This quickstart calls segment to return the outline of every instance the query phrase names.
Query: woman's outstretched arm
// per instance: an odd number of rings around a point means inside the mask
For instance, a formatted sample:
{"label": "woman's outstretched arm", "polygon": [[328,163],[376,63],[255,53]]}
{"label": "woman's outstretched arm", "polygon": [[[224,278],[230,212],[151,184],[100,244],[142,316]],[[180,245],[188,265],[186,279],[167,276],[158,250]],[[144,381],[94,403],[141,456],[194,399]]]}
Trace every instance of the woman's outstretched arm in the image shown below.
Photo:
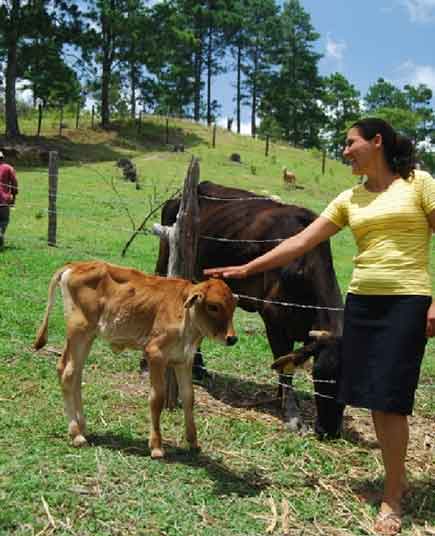
{"label": "woman's outstretched arm", "polygon": [[243,265],[204,269],[205,276],[231,278],[244,278],[257,273],[283,266],[312,249],[321,242],[336,234],[341,229],[324,216],[320,216],[302,231],[295,235],[285,240],[273,249],[262,255]]}

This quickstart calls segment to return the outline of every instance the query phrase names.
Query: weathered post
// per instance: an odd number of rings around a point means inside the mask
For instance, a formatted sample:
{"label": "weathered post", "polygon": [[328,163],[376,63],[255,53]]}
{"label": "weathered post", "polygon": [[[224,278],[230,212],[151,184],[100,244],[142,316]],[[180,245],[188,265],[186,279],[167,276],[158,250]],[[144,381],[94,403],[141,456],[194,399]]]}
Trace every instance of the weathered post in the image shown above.
{"label": "weathered post", "polygon": [[91,128],[94,129],[94,122],[95,112],[95,108],[96,107],[92,106],[91,115]]}
{"label": "weathered post", "polygon": [[212,148],[215,148],[216,144],[216,122],[213,126],[212,143]]}
{"label": "weathered post", "polygon": [[322,156],[322,169],[321,171],[323,176],[325,174],[326,158],[326,151],[327,150],[323,149]]}
{"label": "weathered post", "polygon": [[[176,223],[170,227],[165,227],[158,224],[154,225],[153,231],[163,239],[168,240],[169,244],[168,277],[180,277],[192,280],[194,276],[199,234],[199,207],[197,193],[200,173],[198,160],[193,157],[189,166],[185,181],[184,188]],[[178,387],[173,369],[169,367],[166,378],[166,408],[172,409],[176,407],[178,395]]]}
{"label": "weathered post", "polygon": [[76,113],[76,129],[80,128],[79,127],[80,111],[81,104],[80,101],[77,102]]}
{"label": "weathered post", "polygon": [[167,115],[166,118],[166,133],[165,144],[168,145],[169,145],[169,119]]}
{"label": "weathered post", "polygon": [[57,203],[57,194],[58,172],[58,155],[56,151],[49,151],[49,168],[48,172],[49,176],[48,208],[48,246],[56,246],[57,220],[57,211],[56,207]]}
{"label": "weathered post", "polygon": [[60,112],[59,129],[59,136],[62,136],[63,123],[63,119],[64,111],[63,105],[61,105],[60,108]]}
{"label": "weathered post", "polygon": [[39,137],[41,133],[42,119],[42,104],[39,104],[38,107],[38,119],[37,136]]}
{"label": "weathered post", "polygon": [[269,151],[269,135],[266,135],[266,141],[265,152],[265,156],[268,157]]}

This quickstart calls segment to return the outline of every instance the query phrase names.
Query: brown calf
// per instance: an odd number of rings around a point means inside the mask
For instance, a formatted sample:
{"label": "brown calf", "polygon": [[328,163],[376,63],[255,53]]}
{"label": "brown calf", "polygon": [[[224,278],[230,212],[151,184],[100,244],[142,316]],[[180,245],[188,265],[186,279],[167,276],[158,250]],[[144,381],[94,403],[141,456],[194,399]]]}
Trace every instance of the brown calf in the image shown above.
{"label": "brown calf", "polygon": [[56,286],[60,286],[62,291],[66,324],[66,339],[64,349],[57,366],[59,378],[63,394],[65,411],[69,424],[69,432],[74,446],[86,445],[84,417],[81,394],[82,369],[95,337],[105,338],[113,350],[119,352],[128,347],[143,350],[147,360],[150,374],[150,390],[149,399],[152,422],[149,443],[152,458],[160,458],[164,455],[160,430],[160,418],[165,396],[165,371],[168,365],[174,367],[184,410],[186,437],[191,448],[198,448],[196,429],[193,417],[192,365],[194,353],[205,336],[230,346],[237,341],[232,323],[236,300],[228,286],[222,280],[212,279],[195,285],[187,280],[146,275],[140,271],[97,261],[70,263],[56,271],[49,284],[48,299],[45,315],[34,345],[36,349],[42,348],[47,341],[49,315],[54,303]]}
{"label": "brown calf", "polygon": [[296,182],[296,175],[292,172],[287,170],[287,168],[283,168],[283,179],[284,183],[291,184],[295,184]]}

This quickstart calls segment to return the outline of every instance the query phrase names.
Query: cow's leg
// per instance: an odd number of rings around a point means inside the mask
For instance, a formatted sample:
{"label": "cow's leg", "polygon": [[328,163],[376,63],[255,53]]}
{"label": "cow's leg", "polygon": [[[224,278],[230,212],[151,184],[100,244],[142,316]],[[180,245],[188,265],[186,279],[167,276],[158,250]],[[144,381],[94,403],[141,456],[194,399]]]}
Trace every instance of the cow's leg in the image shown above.
{"label": "cow's leg", "polygon": [[325,438],[336,438],[340,436],[344,409],[344,405],[337,403],[336,398],[338,390],[337,382],[339,375],[339,360],[338,351],[335,345],[323,349],[315,359],[313,367],[313,377],[317,415],[315,426],[315,432],[320,439]]}
{"label": "cow's leg", "polygon": [[194,392],[192,382],[192,367],[190,363],[174,367],[179,388],[179,394],[182,401],[184,413],[186,439],[189,444],[191,449],[200,449],[197,440],[197,434],[193,416]]}
{"label": "cow's leg", "polygon": [[64,400],[64,408],[68,421],[68,430],[74,446],[79,447],[86,444],[85,433],[85,421],[83,413],[81,393],[81,384],[83,365],[92,345],[93,337],[71,329],[68,336],[63,353],[58,362],[57,369]]}
{"label": "cow's leg", "polygon": [[165,400],[166,382],[165,376],[166,366],[164,366],[157,360],[148,360],[150,383],[149,401],[151,417],[151,428],[149,438],[149,447],[151,451],[151,458],[156,459],[164,457],[164,450],[162,446],[162,441],[160,427],[160,419]]}
{"label": "cow's leg", "polygon": [[[297,396],[293,388],[293,376],[295,368],[292,364],[288,364],[279,376],[279,388],[278,392],[281,399],[282,413],[283,419],[288,429],[293,432],[304,429],[304,426],[301,415]],[[294,342],[289,336],[285,329],[279,326],[283,323],[276,317],[276,309],[267,309],[263,312],[262,316],[266,329],[267,336],[275,359],[292,351],[293,350]]]}
{"label": "cow's leg", "polygon": [[194,354],[193,369],[193,378],[198,381],[201,381],[209,375],[205,367],[205,363],[203,359],[203,355],[199,346]]}

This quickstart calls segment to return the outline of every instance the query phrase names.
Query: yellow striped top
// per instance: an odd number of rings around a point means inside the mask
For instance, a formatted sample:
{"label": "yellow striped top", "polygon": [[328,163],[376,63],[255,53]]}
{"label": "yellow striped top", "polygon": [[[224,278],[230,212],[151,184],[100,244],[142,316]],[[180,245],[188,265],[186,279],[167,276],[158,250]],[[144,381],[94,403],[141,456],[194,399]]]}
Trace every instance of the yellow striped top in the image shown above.
{"label": "yellow striped top", "polygon": [[341,193],[327,206],[322,215],[341,228],[348,224],[353,234],[359,251],[354,257],[354,270],[348,291],[355,294],[374,295],[431,295],[431,280],[429,270],[429,247],[431,236],[431,229],[426,215],[435,209],[435,181],[428,173],[416,170],[414,177],[407,180],[400,178],[392,182],[387,190],[380,192],[369,192],[362,183]]}

